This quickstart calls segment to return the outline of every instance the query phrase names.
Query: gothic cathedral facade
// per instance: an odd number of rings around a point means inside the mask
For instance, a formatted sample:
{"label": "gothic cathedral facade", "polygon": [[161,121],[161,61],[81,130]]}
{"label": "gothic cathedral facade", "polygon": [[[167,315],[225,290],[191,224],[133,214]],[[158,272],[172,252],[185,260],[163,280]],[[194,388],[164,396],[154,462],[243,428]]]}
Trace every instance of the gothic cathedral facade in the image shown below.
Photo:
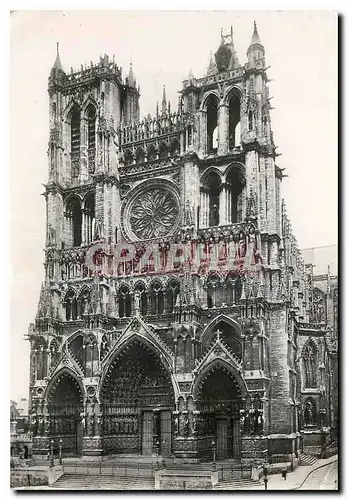
{"label": "gothic cathedral facade", "polygon": [[[302,444],[314,451],[326,440],[335,422],[332,378],[337,355],[337,324],[334,306],[337,283],[334,279],[316,294],[310,270],[304,264],[281,197],[282,169],[277,166],[277,152],[272,133],[265,50],[255,25],[244,66],[240,64],[233,43],[233,32],[221,36],[221,43],[202,78],[195,78],[191,72],[183,84],[177,109],[172,110],[165,94],[154,115],[140,120],[139,101],[140,91],[131,68],[125,80],[116,62],[103,55],[99,63],[68,74],[63,71],[58,53],[49,77],[49,170],[45,193],[47,208],[47,234],[45,252],[45,276],[35,322],[30,325],[28,336],[31,345],[29,386],[34,455],[46,455],[52,439],[57,450],[61,439],[64,455],[89,456],[128,454],[152,455],[157,450],[162,456],[194,461],[211,459],[213,445],[218,459],[234,458],[243,464],[296,461]],[[189,247],[189,259],[182,258],[184,244]],[[121,247],[116,266],[109,265]]]}

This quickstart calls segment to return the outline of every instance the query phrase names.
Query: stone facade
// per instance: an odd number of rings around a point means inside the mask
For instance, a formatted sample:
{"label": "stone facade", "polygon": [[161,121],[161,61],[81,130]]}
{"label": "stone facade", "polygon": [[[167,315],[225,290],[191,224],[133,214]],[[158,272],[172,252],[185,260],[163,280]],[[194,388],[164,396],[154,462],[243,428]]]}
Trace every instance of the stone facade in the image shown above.
{"label": "stone facade", "polygon": [[[188,77],[183,83],[177,110],[172,110],[164,92],[161,106],[153,117],[139,118],[139,92],[132,69],[123,81],[120,68],[105,55],[98,64],[65,74],[58,55],[50,74],[48,88],[50,108],[49,173],[45,194],[47,203],[46,279],[42,287],[36,319],[28,328],[31,346],[30,403],[35,455],[46,455],[51,441],[57,450],[61,438],[64,453],[90,455],[132,453],[172,455],[183,460],[235,457],[245,464],[295,460],[304,440],[306,446],[320,447],[336,421],[337,403],[334,393],[337,382],[337,325],[335,309],[337,278],[329,276],[317,284],[310,266],[305,266],[279,193],[283,174],[277,163],[277,153],[271,126],[265,55],[255,24],[245,66],[240,65],[233,44],[233,32],[221,36],[221,43],[203,78]],[[189,258],[181,257],[189,247]]]}

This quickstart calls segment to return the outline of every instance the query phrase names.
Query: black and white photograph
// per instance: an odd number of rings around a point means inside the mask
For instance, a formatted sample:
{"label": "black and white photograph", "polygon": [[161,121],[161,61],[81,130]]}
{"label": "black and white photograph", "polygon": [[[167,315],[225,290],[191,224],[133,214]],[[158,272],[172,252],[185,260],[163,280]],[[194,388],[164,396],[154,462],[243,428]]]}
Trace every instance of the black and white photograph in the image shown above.
{"label": "black and white photograph", "polygon": [[10,348],[10,445],[6,452],[11,490],[70,490],[250,492],[339,490],[339,456],[338,187],[338,13],[328,10],[206,10],[15,10],[10,13],[10,185],[11,279]]}

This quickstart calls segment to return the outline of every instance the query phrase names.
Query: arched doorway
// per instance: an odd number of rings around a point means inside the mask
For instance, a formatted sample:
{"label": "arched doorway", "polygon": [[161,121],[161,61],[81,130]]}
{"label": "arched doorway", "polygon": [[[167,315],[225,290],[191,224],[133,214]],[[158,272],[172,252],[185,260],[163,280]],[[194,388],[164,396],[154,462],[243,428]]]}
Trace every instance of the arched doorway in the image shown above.
{"label": "arched doorway", "polygon": [[83,395],[79,384],[75,378],[65,371],[55,379],[48,393],[47,397],[49,417],[49,428],[50,438],[53,439],[55,452],[58,451],[60,438],[62,441],[62,450],[64,455],[80,455],[82,451],[83,430],[82,425],[82,417],[84,409]]}
{"label": "arched doorway", "polygon": [[105,453],[110,454],[135,454],[152,455],[155,451],[157,441],[161,456],[170,456],[172,449],[172,412],[174,408],[174,393],[170,376],[156,352],[144,342],[137,338],[127,343],[113,361],[105,377],[101,390],[101,398],[103,417],[103,442]]}
{"label": "arched doorway", "polygon": [[214,363],[197,382],[195,393],[196,405],[199,415],[199,423],[198,434],[201,438],[204,437],[205,443],[201,445],[202,451],[205,447],[211,455],[211,442],[215,440],[216,446],[216,459],[236,458],[240,458],[241,453],[240,430],[240,409],[242,409],[242,395],[239,383],[234,375],[232,370],[219,363]]}

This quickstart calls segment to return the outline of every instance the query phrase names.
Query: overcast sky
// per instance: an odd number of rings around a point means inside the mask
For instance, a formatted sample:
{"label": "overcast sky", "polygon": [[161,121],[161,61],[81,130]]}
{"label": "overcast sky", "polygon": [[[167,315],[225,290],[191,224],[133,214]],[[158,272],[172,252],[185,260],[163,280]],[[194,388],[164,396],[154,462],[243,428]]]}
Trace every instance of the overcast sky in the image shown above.
{"label": "overcast sky", "polygon": [[282,156],[278,157],[277,163],[289,177],[283,180],[283,194],[299,245],[303,248],[337,243],[337,40],[336,15],[329,12],[234,12],[131,12],[113,11],[17,12],[11,15],[11,251],[13,269],[11,311],[11,398],[17,399],[28,394],[28,375],[29,343],[23,340],[30,322],[34,320],[43,274],[45,223],[45,205],[42,185],[47,179],[48,106],[47,79],[55,58],[57,41],[59,41],[62,65],[67,72],[91,61],[98,62],[101,54],[112,54],[126,77],[131,59],[141,91],[141,116],[155,111],[156,100],[161,101],[163,84],[174,109],[177,104],[177,93],[191,68],[197,78],[205,75],[210,51],[215,52],[220,42],[220,28],[227,32],[233,24],[235,46],[241,64],[246,63],[246,52],[256,20],[261,41],[265,47],[270,82],[270,94],[273,98],[272,125],[275,141]]}

